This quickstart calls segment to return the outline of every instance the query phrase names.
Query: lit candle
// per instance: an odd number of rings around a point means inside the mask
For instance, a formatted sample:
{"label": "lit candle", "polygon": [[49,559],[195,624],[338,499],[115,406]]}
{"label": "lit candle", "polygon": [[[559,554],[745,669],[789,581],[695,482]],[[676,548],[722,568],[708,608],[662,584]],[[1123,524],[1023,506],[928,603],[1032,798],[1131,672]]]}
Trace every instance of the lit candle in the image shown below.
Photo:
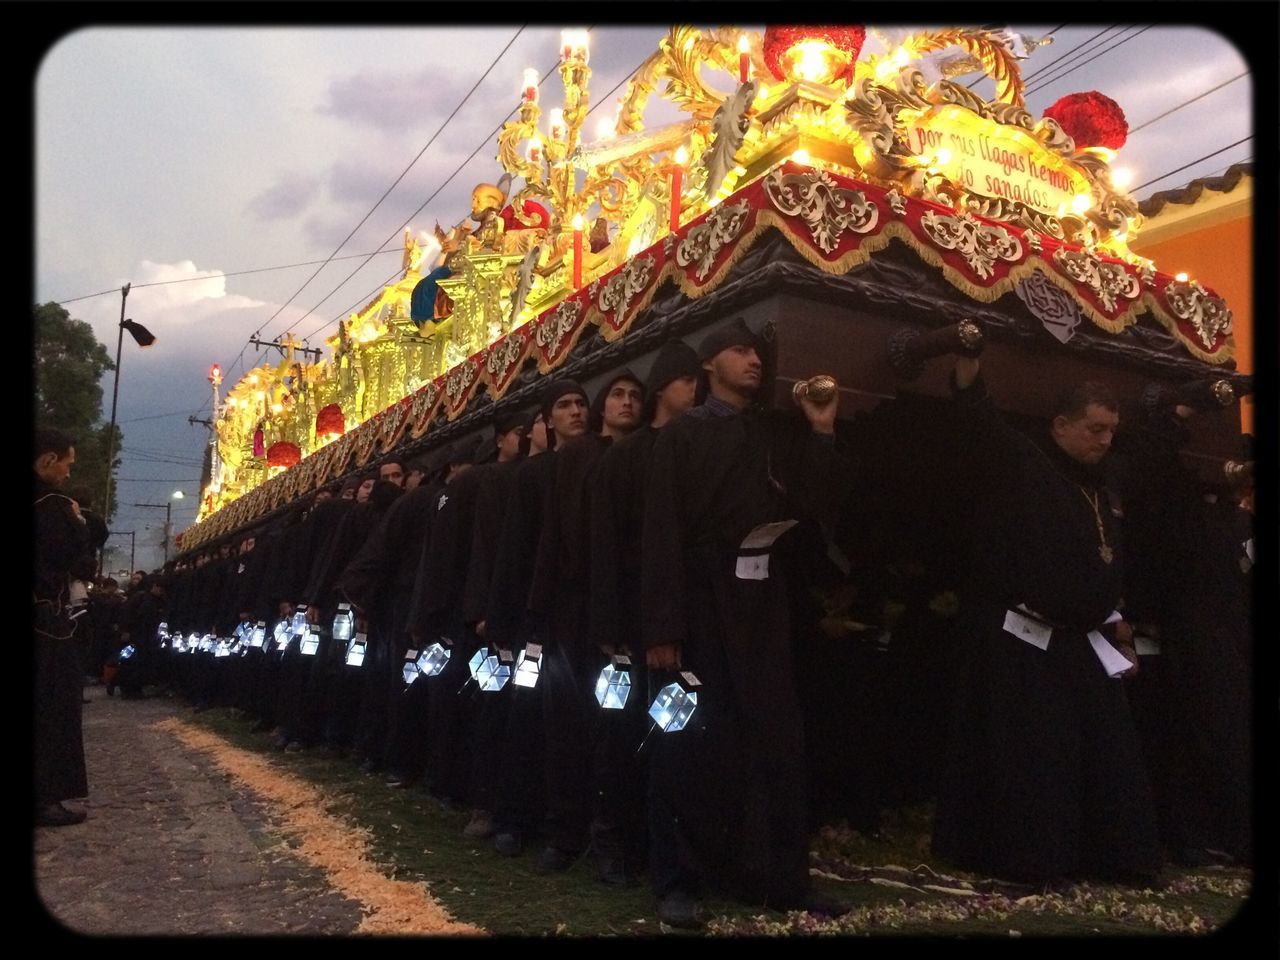
{"label": "lit candle", "polygon": [[561,53],[560,58],[562,62],[570,60],[573,54],[572,31],[568,30],[561,30]]}
{"label": "lit candle", "polygon": [[559,141],[564,139],[565,133],[565,127],[563,110],[560,108],[552,108],[549,112],[549,133],[552,140]]}
{"label": "lit candle", "polygon": [[524,68],[523,75],[524,100],[532,103],[536,103],[538,99],[538,85],[539,79],[536,69],[532,68]]}
{"label": "lit candle", "polygon": [[584,223],[581,214],[575,214],[572,221],[573,231],[573,289],[579,289],[582,285],[583,245],[583,229]]}
{"label": "lit candle", "polygon": [[535,135],[531,137],[528,143],[528,160],[534,164],[541,164],[543,144],[541,138]]}
{"label": "lit candle", "polygon": [[688,157],[687,151],[682,144],[674,156],[675,163],[672,173],[671,202],[670,213],[670,232],[678,231],[680,224],[680,203],[683,184],[683,167]]}
{"label": "lit candle", "polygon": [[748,51],[748,44],[745,35],[739,37],[737,45],[739,56],[739,78],[740,84],[746,84],[749,78],[750,59]]}

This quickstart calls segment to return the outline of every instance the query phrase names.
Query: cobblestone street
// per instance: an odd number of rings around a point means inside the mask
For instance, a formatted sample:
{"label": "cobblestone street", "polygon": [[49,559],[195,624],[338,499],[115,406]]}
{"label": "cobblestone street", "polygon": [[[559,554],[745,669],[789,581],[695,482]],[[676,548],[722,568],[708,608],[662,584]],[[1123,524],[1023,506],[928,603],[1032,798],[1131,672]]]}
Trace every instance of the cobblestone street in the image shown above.
{"label": "cobblestone street", "polygon": [[107,697],[102,686],[85,687],[84,730],[90,793],[87,801],[67,805],[86,808],[89,818],[80,825],[34,830],[33,887],[50,923],[79,934],[131,936],[164,935],[350,934],[360,925],[362,906],[330,888],[323,873],[297,858],[273,826],[265,806],[199,753],[191,750],[154,724],[190,711],[181,701],[162,698],[130,701]]}

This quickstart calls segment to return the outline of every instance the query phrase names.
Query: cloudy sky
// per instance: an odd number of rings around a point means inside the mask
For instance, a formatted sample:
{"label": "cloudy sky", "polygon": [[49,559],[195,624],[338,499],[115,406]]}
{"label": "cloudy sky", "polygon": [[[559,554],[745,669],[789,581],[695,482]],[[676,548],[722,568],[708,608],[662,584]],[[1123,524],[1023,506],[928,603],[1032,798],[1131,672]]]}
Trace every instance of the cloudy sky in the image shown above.
{"label": "cloudy sky", "polygon": [[[36,301],[60,301],[114,352],[123,283],[132,282],[126,313],[155,332],[159,342],[143,352],[125,338],[118,416],[126,436],[115,530],[138,532],[139,566],[158,566],[163,511],[130,504],[161,504],[178,488],[189,498],[174,505],[175,528],[194,519],[201,454],[209,434],[186,418],[209,415],[208,366],[218,361],[231,378],[274,355],[244,347],[256,330],[268,339],[291,330],[316,342],[397,272],[404,223],[416,231],[465,218],[471,187],[499,176],[493,132],[517,103],[523,67],[547,71],[557,59],[558,27],[509,25],[486,28],[210,28],[98,27],[71,32],[48,50],[35,75]],[[1131,169],[1138,199],[1253,157],[1249,65],[1227,39],[1197,27],[1070,25],[1047,22],[1012,29],[1054,39],[1024,63],[1029,109],[1036,116],[1065,93],[1097,89],[1119,101],[1134,131],[1115,164]],[[666,26],[596,27],[591,31],[591,130],[611,112],[622,88],[609,95],[657,46]],[[554,76],[542,86],[543,110],[559,102]],[[324,259],[337,256],[310,281],[319,264],[263,269]],[[1225,86],[1155,121],[1156,117],[1221,84]],[[872,34],[863,52],[880,52],[880,38]],[[476,148],[478,152],[450,182],[445,182]],[[891,40],[907,28],[883,27]]]}

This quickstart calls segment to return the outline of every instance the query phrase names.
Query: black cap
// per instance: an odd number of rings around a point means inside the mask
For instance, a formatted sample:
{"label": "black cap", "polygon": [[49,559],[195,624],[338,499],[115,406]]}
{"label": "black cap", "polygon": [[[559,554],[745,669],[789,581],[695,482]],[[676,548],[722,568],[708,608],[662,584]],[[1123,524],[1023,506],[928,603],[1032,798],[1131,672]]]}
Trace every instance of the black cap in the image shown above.
{"label": "black cap", "polygon": [[501,435],[518,428],[524,427],[529,418],[530,410],[511,408],[495,417],[494,424],[495,435]]}
{"label": "black cap", "polygon": [[653,361],[645,387],[647,395],[655,395],[673,381],[683,377],[696,377],[701,373],[701,367],[698,355],[690,346],[680,339],[675,339],[665,343]]}
{"label": "black cap", "polygon": [[588,400],[585,390],[576,381],[569,379],[560,379],[549,383],[544,392],[541,403],[541,411],[544,417],[549,417],[553,406],[561,397],[575,393],[583,397],[584,402]]}
{"label": "black cap", "polygon": [[746,325],[740,316],[731,321],[713,331],[702,340],[698,347],[697,356],[700,363],[706,362],[724,350],[736,346],[748,346],[760,350],[760,340]]}
{"label": "black cap", "polygon": [[476,458],[481,437],[478,433],[461,438],[447,448],[446,458],[444,462],[447,467],[456,464],[472,464]]}

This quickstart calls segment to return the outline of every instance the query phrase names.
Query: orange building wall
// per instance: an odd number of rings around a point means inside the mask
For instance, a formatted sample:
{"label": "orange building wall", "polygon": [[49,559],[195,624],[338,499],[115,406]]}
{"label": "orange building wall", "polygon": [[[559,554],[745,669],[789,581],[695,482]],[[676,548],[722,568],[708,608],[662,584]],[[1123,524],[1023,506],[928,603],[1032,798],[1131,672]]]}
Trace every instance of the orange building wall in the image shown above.
{"label": "orange building wall", "polygon": [[[1184,272],[1225,299],[1232,312],[1237,369],[1243,373],[1253,374],[1252,258],[1251,217],[1241,217],[1146,245],[1138,237],[1132,247],[1134,252],[1153,260],[1158,271],[1172,275]],[[1242,427],[1245,432],[1253,433],[1253,397],[1246,397],[1241,404]]]}

